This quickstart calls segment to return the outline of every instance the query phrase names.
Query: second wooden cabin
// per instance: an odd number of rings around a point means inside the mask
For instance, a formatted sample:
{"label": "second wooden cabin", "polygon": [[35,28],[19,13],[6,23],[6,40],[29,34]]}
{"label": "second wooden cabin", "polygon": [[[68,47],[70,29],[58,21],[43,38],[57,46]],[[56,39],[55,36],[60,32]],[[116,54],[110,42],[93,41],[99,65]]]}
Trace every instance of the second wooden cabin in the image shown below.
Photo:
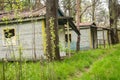
{"label": "second wooden cabin", "polygon": [[[95,23],[80,23],[79,25],[80,29],[79,30],[81,35],[79,36],[81,36],[80,39],[80,50],[84,50],[93,49],[97,48],[97,28]],[[69,35],[70,43],[70,48],[73,50],[77,49],[76,48],[77,37],[76,33],[72,30],[70,29]],[[67,37],[67,34],[66,35]]]}
{"label": "second wooden cabin", "polygon": [[108,44],[109,46],[111,42],[110,37],[110,29],[102,27],[98,27],[97,30],[97,37],[98,43],[98,47],[102,47],[100,46],[106,47]]}

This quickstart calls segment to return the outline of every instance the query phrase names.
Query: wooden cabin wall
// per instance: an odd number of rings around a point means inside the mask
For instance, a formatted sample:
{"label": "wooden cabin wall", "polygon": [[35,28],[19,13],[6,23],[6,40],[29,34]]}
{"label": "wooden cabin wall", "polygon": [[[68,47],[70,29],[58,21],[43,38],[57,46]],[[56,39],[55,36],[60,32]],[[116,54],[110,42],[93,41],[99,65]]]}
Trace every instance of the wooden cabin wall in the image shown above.
{"label": "wooden cabin wall", "polygon": [[90,39],[91,41],[90,29],[89,28],[84,28],[86,29],[82,29],[80,30],[81,34],[81,39],[80,46],[82,50],[90,49],[91,43]]}
{"label": "wooden cabin wall", "polygon": [[[32,59],[34,58],[34,54],[36,54],[36,58],[39,59],[41,55],[43,55],[42,39],[42,30],[41,32],[42,28],[42,21],[38,22],[33,22],[23,23],[11,25],[6,25],[0,26],[0,37],[2,37],[2,40],[1,38],[0,41],[0,59],[2,58],[6,58],[11,59],[13,55],[14,52],[16,58],[19,57],[19,50],[18,50],[20,46],[22,49],[23,57],[27,59]],[[4,45],[3,42],[4,39],[3,38],[4,37],[3,33],[3,29],[5,29],[6,28],[14,28],[15,30],[16,40],[16,44],[14,45]]]}
{"label": "wooden cabin wall", "polygon": [[[85,29],[80,29],[80,34],[81,32],[80,39],[80,50],[85,50],[90,49],[91,42],[90,39],[91,41],[90,33],[90,29],[88,28],[83,28]],[[72,39],[71,42],[71,48],[72,50],[76,50],[76,47],[77,35],[74,31],[71,31],[71,36],[72,34],[71,39]]]}
{"label": "wooden cabin wall", "polygon": [[[7,58],[8,60],[12,60],[13,56],[13,52],[14,53],[16,58],[20,57],[19,56],[19,47],[23,48],[22,49],[22,57],[28,60],[32,60],[36,58],[37,60],[41,58],[42,57],[40,56],[45,57],[44,55],[44,51],[43,42],[45,41],[42,36],[42,29],[43,25],[45,28],[45,24],[44,20],[40,20],[42,21],[28,22],[16,24],[1,25],[0,28],[0,61],[3,58]],[[4,39],[3,30],[7,28],[14,28],[15,30],[16,44],[14,45],[4,45]],[[65,37],[64,39],[65,33],[64,27],[65,26],[61,25],[59,30],[59,39],[62,49],[60,49],[60,54],[61,56],[65,56],[65,50],[63,50],[65,47]]]}
{"label": "wooden cabin wall", "polygon": [[[97,33],[98,45],[101,45],[102,44],[103,46],[104,42],[103,42],[105,39],[105,45],[111,44],[110,43],[110,39],[109,30],[98,30]],[[104,32],[103,33],[103,31],[104,31]]]}

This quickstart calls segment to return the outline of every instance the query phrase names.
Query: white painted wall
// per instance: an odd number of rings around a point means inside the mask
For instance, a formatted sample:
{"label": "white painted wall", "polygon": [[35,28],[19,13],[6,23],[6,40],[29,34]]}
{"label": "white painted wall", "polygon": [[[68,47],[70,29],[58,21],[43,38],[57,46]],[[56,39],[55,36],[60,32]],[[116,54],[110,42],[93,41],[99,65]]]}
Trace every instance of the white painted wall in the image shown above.
{"label": "white painted wall", "polygon": [[[41,56],[44,56],[43,47],[42,34],[41,36],[42,32],[42,22],[40,21],[38,22],[34,22],[20,23],[19,25],[15,24],[10,24],[6,26],[4,25],[0,25],[0,61],[3,58],[12,59],[13,57],[13,53],[14,53],[16,58],[19,57],[19,47],[22,47],[22,57],[26,59],[33,59],[34,57],[34,53],[36,53],[37,60],[38,58],[39,60]],[[3,41],[2,37],[4,37],[3,35],[3,31],[1,31],[5,28],[7,28],[8,27],[15,28],[16,32],[16,45],[12,46],[3,46]],[[65,47],[64,31],[64,27],[62,26],[60,27],[63,27],[60,33],[59,34],[59,39],[63,47]],[[65,52],[61,50],[61,56],[65,56]],[[35,33],[34,35],[34,31],[35,29]],[[35,41],[35,46],[34,44]],[[19,43],[20,41],[20,45]],[[34,49],[35,47],[35,51]]]}
{"label": "white painted wall", "polygon": [[[80,48],[81,50],[85,50],[90,48],[90,40],[91,42],[90,35],[90,29],[89,28],[87,29],[80,29],[80,34],[81,32],[80,39]],[[72,37],[71,48],[71,49],[75,50],[76,49],[77,35],[74,31],[71,31],[72,36],[70,37]]]}

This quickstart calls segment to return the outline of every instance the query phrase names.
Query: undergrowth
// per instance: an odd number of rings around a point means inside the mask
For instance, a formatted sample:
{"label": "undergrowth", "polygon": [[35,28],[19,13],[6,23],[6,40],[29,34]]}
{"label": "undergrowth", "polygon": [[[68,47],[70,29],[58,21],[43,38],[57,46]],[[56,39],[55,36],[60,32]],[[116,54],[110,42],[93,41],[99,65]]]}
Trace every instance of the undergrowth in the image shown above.
{"label": "undergrowth", "polygon": [[[84,72],[85,67],[86,68],[89,68],[94,62],[95,61],[101,56],[105,54],[106,54],[106,52],[110,50],[107,49],[99,49],[95,50],[81,51],[77,53],[74,53],[74,55],[72,57],[64,59],[64,60],[59,62],[59,61],[50,62],[50,63],[45,61],[41,64],[38,60],[38,62],[23,62],[22,65],[22,73],[21,80],[56,80],[54,79],[59,80],[65,80],[70,77],[75,75],[75,73],[79,71]],[[6,62],[5,75],[6,80],[16,80],[18,75],[18,70],[19,66],[17,62],[14,63]],[[0,65],[0,72],[3,73],[2,63],[3,64],[2,62]],[[1,73],[0,75],[0,80],[4,79],[3,78],[3,76]],[[56,76],[53,76],[54,75]],[[52,77],[54,78],[51,78]]]}

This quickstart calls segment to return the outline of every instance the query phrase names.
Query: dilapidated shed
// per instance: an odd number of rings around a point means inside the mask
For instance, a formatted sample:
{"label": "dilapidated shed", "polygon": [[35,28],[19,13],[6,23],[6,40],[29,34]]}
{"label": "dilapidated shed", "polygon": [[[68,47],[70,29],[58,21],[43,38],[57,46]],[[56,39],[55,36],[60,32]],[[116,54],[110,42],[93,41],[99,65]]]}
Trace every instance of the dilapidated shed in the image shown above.
{"label": "dilapidated shed", "polygon": [[[81,23],[79,24],[80,28],[80,35],[81,33],[80,38],[80,50],[94,49],[97,48],[97,28],[95,23]],[[75,50],[76,48],[76,43],[77,37],[76,33],[72,30],[70,30],[70,33],[71,37],[70,35],[71,43],[70,47],[71,45],[71,49]]]}
{"label": "dilapidated shed", "polygon": [[[45,34],[45,20],[46,8],[44,5],[42,8],[30,11],[26,11],[20,12],[16,14],[16,13],[12,11],[13,12],[1,13],[0,16],[0,61],[3,58],[7,58],[9,60],[15,59],[19,58],[20,54],[22,54],[22,58],[30,60],[35,59],[40,59],[41,55],[42,56],[44,57],[45,47],[46,46],[45,39],[46,35]],[[76,33],[79,34],[79,32],[73,22],[71,17],[68,17],[64,16],[64,15],[60,9],[58,9],[58,14],[59,18],[58,22],[59,26],[59,40],[61,44],[62,47],[65,47],[65,33],[64,24],[68,23],[67,22],[67,20],[70,24],[71,29]],[[60,54],[61,56],[65,56],[65,51],[60,50]]]}
{"label": "dilapidated shed", "polygon": [[110,36],[110,29],[109,28],[99,27],[97,29],[97,37],[98,43],[98,47],[102,46],[105,47],[108,45],[110,45],[111,41]]}

